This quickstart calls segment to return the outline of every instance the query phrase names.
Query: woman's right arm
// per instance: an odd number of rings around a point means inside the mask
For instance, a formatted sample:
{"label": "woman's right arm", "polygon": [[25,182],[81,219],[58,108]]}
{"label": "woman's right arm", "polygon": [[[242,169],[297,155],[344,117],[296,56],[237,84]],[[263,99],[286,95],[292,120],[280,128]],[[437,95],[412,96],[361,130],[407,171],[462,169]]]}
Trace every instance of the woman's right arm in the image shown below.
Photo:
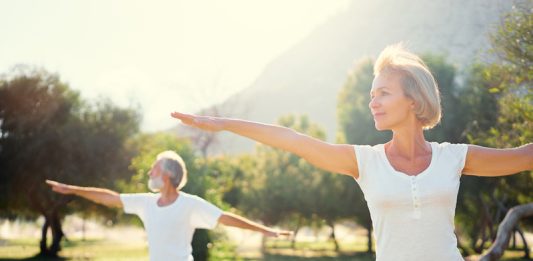
{"label": "woman's right arm", "polygon": [[332,172],[358,177],[357,163],[355,154],[352,146],[345,144],[331,144],[306,135],[285,127],[242,120],[203,116],[199,116],[175,112],[170,115],[180,120],[187,125],[210,131],[219,131],[226,130],[251,139],[261,143],[293,153],[303,158],[316,167]]}

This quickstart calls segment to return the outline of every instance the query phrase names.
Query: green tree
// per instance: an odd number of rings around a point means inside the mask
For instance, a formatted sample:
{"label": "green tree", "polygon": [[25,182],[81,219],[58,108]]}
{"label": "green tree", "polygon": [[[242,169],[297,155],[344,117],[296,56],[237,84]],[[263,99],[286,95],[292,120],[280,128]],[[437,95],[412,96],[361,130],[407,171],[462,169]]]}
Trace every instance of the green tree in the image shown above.
{"label": "green tree", "polygon": [[[360,144],[368,144],[373,145],[386,142],[391,136],[390,132],[378,132],[375,128],[373,119],[368,106],[370,99],[370,91],[373,79],[373,61],[369,59],[363,59],[357,63],[353,70],[348,75],[348,77],[338,96],[337,111],[339,130],[337,139],[339,143]],[[355,201],[350,203],[352,212],[348,213],[361,225],[367,230],[367,246],[368,252],[372,252],[372,224],[369,211],[363,194],[358,184],[353,185],[345,182],[345,186],[342,191],[346,194],[352,190],[354,195],[349,197]]]}
{"label": "green tree", "polygon": [[456,80],[456,68],[446,61],[445,57],[431,54],[422,55],[422,58],[430,69],[438,84],[441,99],[442,113],[441,122],[436,126],[430,130],[426,131],[425,135],[428,140],[440,142],[460,143],[466,141],[466,137],[464,131],[467,120],[464,111],[461,110],[461,99],[460,101],[461,90],[455,82]]}
{"label": "green tree", "polygon": [[[82,204],[72,204],[66,209],[66,204],[71,201],[71,197],[54,195],[45,185],[45,179],[61,180],[70,183],[82,183],[90,185],[104,185],[111,186],[113,178],[123,177],[128,171],[128,153],[124,145],[125,140],[137,131],[139,118],[135,110],[119,108],[104,100],[92,105],[81,100],[78,93],[73,91],[55,75],[42,70],[37,70],[26,67],[20,67],[7,76],[3,76],[0,82],[0,162],[1,216],[34,218],[38,215],[42,215],[45,221],[43,226],[40,253],[42,255],[56,256],[60,248],[60,242],[64,235],[61,226],[61,220],[65,213],[77,210],[92,211],[96,209],[84,209]],[[50,227],[52,234],[51,246],[47,245],[46,233]]]}
{"label": "green tree", "polygon": [[[501,24],[491,35],[493,62],[488,64],[477,64],[473,66],[469,84],[464,101],[470,112],[471,123],[468,127],[470,131],[468,138],[471,143],[500,148],[519,146],[529,142],[533,139],[533,92],[531,88],[533,76],[533,34],[533,16],[531,12],[531,5],[523,3],[513,7],[513,11],[503,16]],[[481,179],[473,177],[466,177],[462,180],[465,188],[461,195],[462,199],[459,205],[458,217],[462,219],[460,225],[468,234],[472,249],[477,253],[481,253],[488,243],[494,240],[498,223],[502,220],[507,210],[513,206],[533,202],[533,194],[531,190],[533,183],[533,172],[494,179]],[[517,229],[523,240],[525,240],[521,229]],[[525,257],[529,256],[529,250],[525,248]],[[522,223],[531,226],[531,221]],[[471,216],[480,217],[473,220]],[[471,222],[478,219],[482,222]]]}
{"label": "green tree", "polygon": [[357,63],[353,69],[348,75],[347,79],[338,95],[337,116],[339,126],[338,128],[337,139],[339,143],[362,144],[366,144],[373,145],[383,143],[389,140],[391,136],[391,132],[382,132],[376,131],[371,113],[368,106],[370,101],[370,91],[373,79],[373,61],[370,59],[363,59]]}

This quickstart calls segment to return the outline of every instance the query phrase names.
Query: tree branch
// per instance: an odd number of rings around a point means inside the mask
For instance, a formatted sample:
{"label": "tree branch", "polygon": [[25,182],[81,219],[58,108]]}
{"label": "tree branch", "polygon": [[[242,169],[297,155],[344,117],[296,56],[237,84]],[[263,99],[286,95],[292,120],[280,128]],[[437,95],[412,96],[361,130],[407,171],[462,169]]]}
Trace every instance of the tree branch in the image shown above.
{"label": "tree branch", "polygon": [[502,222],[499,226],[495,242],[492,245],[489,249],[480,259],[480,261],[492,261],[499,260],[508,246],[511,234],[514,230],[518,223],[520,219],[525,218],[523,217],[533,216],[533,203],[516,206],[510,209]]}

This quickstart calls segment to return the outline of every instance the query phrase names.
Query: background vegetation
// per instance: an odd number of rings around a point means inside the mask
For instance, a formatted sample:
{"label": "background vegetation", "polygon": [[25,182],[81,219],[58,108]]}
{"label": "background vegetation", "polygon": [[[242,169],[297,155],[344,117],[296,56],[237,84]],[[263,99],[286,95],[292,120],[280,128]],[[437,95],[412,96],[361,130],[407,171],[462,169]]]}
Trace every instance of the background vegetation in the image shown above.
{"label": "background vegetation", "polygon": [[[17,259],[17,246],[24,246],[24,253],[52,256],[74,257],[79,246],[90,248],[91,244],[105,245],[101,242],[65,241],[61,222],[66,215],[76,213],[85,217],[98,217],[107,222],[122,222],[139,224],[139,220],[82,200],[54,194],[45,186],[44,179],[50,179],[87,186],[105,187],[123,192],[146,192],[147,172],[157,153],[163,150],[175,150],[184,158],[190,173],[189,182],[184,191],[198,195],[225,209],[243,213],[270,226],[280,226],[297,232],[303,227],[320,228],[326,226],[331,228],[330,245],[321,244],[318,248],[331,250],[336,253],[357,252],[346,259],[371,260],[373,248],[371,220],[362,193],[353,179],[338,175],[332,175],[315,168],[294,155],[260,145],[252,153],[244,155],[208,157],[205,151],[213,137],[201,140],[177,137],[167,133],[139,133],[140,110],[136,108],[120,108],[105,99],[86,101],[58,76],[42,69],[24,66],[15,68],[0,78],[0,218],[34,220],[41,215],[44,219],[40,241],[14,241],[0,248],[0,255]],[[472,62],[467,71],[459,73],[442,55],[426,54],[424,59],[435,75],[440,87],[444,109],[443,123],[427,133],[427,139],[442,142],[469,143],[502,148],[522,145],[533,140],[533,19],[530,8],[518,6],[504,17],[501,26],[492,35],[491,62]],[[480,254],[495,238],[498,225],[511,207],[533,201],[533,172],[497,178],[463,177],[456,213],[456,224],[460,247],[465,256]],[[350,72],[338,97],[337,107],[339,130],[337,141],[355,144],[375,144],[385,142],[391,133],[375,131],[368,107],[373,61],[367,59],[359,62]],[[194,235],[195,260],[217,259],[225,255],[234,256],[235,247],[227,244],[223,234],[201,230]],[[354,221],[367,231],[364,242],[355,248],[338,241],[334,225],[346,220]],[[278,123],[320,139],[326,139],[324,129],[306,116],[289,114],[279,118]],[[277,253],[279,249],[314,249],[310,246],[289,240],[280,244],[264,241],[265,260],[299,260],[305,257],[290,257]],[[524,233],[531,230],[533,223],[529,218],[518,226],[511,246],[524,256],[529,256],[529,249],[524,249]],[[146,252],[138,246],[134,249],[113,250],[117,258],[134,256],[145,258]],[[52,239],[46,238],[50,228]]]}

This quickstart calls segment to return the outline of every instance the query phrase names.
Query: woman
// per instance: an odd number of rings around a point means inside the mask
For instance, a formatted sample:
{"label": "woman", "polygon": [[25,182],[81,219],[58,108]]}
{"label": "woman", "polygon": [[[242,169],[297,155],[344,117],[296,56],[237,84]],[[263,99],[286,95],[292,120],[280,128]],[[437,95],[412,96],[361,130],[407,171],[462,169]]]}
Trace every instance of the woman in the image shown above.
{"label": "woman", "polygon": [[377,130],[392,130],[393,136],[389,142],[375,146],[338,144],[324,142],[283,127],[240,120],[191,115],[175,112],[170,114],[185,124],[209,131],[226,130],[299,155],[314,165],[325,170],[352,176],[359,184],[364,194],[370,211],[376,238],[377,260],[463,260],[457,247],[457,240],[454,233],[454,218],[456,202],[461,174],[493,177],[507,175],[533,169],[533,144],[510,149],[495,149],[471,145],[428,142],[424,137],[424,129],[430,129],[440,122],[441,110],[438,86],[428,68],[420,58],[404,49],[400,44],[385,48],[379,56],[374,67],[374,79],[370,93],[371,99],[369,106]]}

